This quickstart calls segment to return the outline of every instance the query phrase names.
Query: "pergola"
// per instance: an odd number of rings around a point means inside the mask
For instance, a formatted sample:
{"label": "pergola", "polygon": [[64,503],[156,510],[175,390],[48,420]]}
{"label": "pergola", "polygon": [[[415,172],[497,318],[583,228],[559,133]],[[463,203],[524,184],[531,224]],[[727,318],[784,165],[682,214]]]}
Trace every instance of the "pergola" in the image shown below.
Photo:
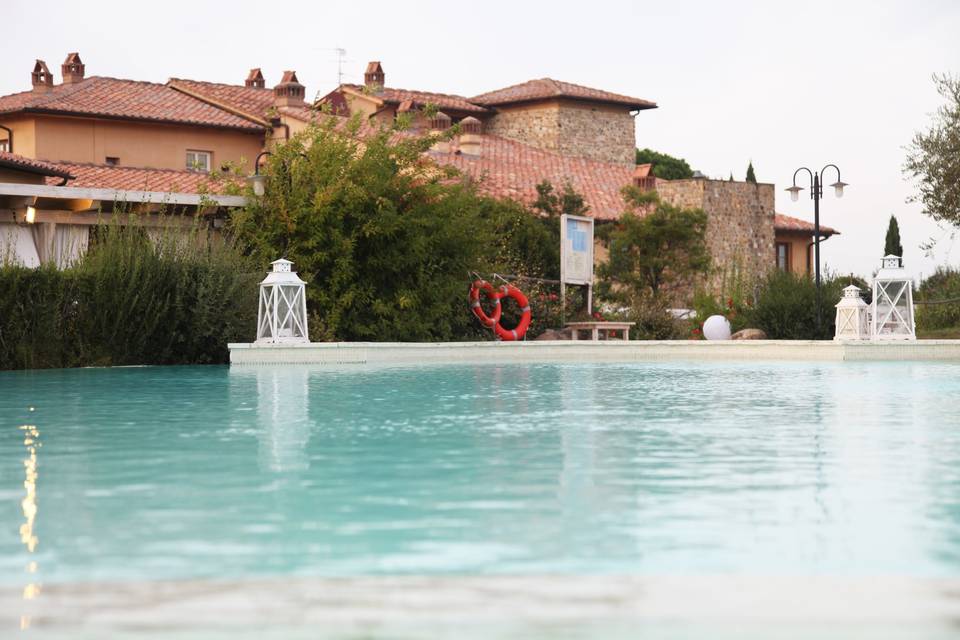
{"label": "pergola", "polygon": [[224,210],[243,206],[246,201],[243,196],[111,189],[20,183],[0,183],[0,241],[6,258],[12,257],[29,267],[50,260],[60,265],[86,251],[90,227],[109,220],[113,215],[135,215],[137,224],[147,227],[184,227],[196,224],[196,217],[202,216],[208,219],[212,227],[218,227]]}

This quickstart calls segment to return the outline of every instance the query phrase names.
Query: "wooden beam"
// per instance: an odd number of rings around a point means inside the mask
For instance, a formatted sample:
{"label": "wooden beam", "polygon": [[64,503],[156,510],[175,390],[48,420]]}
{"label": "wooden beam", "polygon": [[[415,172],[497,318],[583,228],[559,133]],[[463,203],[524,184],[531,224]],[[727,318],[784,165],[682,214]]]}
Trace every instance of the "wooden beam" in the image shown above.
{"label": "wooden beam", "polygon": [[189,205],[198,206],[206,204],[225,207],[243,207],[246,203],[246,198],[242,196],[185,193],[123,190],[95,188],[37,185],[14,183],[0,183],[0,196],[28,196],[66,200],[88,200],[113,203],[154,203],[162,205]]}

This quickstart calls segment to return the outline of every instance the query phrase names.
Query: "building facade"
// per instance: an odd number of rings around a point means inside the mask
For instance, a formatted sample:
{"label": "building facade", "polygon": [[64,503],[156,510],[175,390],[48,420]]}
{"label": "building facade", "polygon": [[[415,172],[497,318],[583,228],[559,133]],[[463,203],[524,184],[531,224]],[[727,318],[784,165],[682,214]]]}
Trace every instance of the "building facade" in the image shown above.
{"label": "building facade", "polygon": [[[719,268],[737,268],[744,277],[756,278],[776,266],[801,272],[812,233],[798,220],[774,215],[772,185],[697,179],[669,181],[654,179],[649,168],[635,166],[636,116],[658,106],[654,102],[548,78],[537,79],[471,97],[389,87],[382,63],[368,63],[362,84],[342,84],[312,104],[294,71],[287,71],[270,89],[260,69],[251,69],[241,85],[175,78],[161,84],[89,75],[78,53],[69,53],[61,66],[61,82],[57,83],[44,61],[37,60],[30,72],[30,90],[0,97],[0,151],[43,163],[64,175],[42,176],[47,185],[66,184],[73,188],[124,189],[146,192],[217,193],[224,184],[206,178],[221,169],[238,168],[249,175],[260,153],[306,128],[322,107],[339,116],[358,115],[370,124],[388,124],[405,114],[418,130],[443,130],[458,123],[461,133],[453,141],[439,143],[426,155],[439,164],[452,165],[474,180],[480,192],[530,204],[537,198],[536,185],[546,180],[558,187],[568,184],[583,196],[592,216],[601,222],[615,220],[625,211],[620,190],[631,184],[656,190],[665,201],[702,209],[708,214],[708,245]],[[440,110],[428,119],[424,114],[427,106]]]}

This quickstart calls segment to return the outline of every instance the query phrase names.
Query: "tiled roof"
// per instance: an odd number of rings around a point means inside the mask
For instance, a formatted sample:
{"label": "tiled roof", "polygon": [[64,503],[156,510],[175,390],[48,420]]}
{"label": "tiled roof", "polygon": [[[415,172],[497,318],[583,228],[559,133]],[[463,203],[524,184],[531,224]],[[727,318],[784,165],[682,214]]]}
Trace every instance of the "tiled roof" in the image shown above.
{"label": "tiled roof", "polygon": [[656,108],[656,103],[650,101],[547,78],[543,78],[529,81],[469,98],[471,102],[487,106],[492,106],[554,98],[568,98],[587,101],[620,104],[635,109],[647,109]]}
{"label": "tiled roof", "polygon": [[[228,183],[242,186],[242,180],[236,177],[220,180],[212,180],[210,174],[182,170],[156,169],[60,162],[51,164],[75,176],[67,186],[124,190],[194,193],[204,192],[214,194],[222,193]],[[48,179],[48,184],[59,184],[57,179]]]}
{"label": "tiled roof", "polygon": [[590,209],[588,215],[598,219],[617,219],[625,209],[620,190],[632,182],[635,165],[604,162],[562,155],[538,149],[506,138],[487,134],[481,137],[481,151],[478,157],[457,153],[455,149],[449,153],[430,152],[429,156],[442,164],[451,165],[477,180],[478,189],[487,195],[514,199],[529,205],[537,198],[536,185],[545,179],[558,188],[568,183],[583,196]]}
{"label": "tiled roof", "polygon": [[260,131],[262,126],[162,84],[101,77],[91,77],[75,83],[56,85],[46,92],[31,91],[0,97],[0,113],[28,112],[72,114],[210,126]]}
{"label": "tiled roof", "polygon": [[[777,213],[775,216],[774,225],[775,231],[802,233],[813,236],[815,228],[813,224],[804,220]],[[838,234],[841,232],[827,226],[821,225],[820,228],[821,235],[828,236]]]}
{"label": "tiled roof", "polygon": [[[417,107],[421,107],[427,104],[432,104],[443,110],[457,111],[486,114],[489,110],[482,106],[473,103],[466,98],[458,95],[390,88],[385,87],[370,95],[387,103],[396,104],[409,100]],[[367,89],[363,85],[345,84],[341,86],[359,93],[366,93]]]}
{"label": "tiled roof", "polygon": [[264,118],[269,110],[274,106],[274,95],[272,89],[242,86],[175,78],[171,78],[167,84],[174,89],[182,89],[188,93],[207,98],[214,102],[226,105],[237,111],[259,119]]}
{"label": "tiled roof", "polygon": [[[73,177],[68,171],[60,166],[46,162],[24,157],[13,153],[0,151],[0,167],[13,169],[30,173],[60,178],[69,178]],[[54,182],[59,183],[60,179]]]}

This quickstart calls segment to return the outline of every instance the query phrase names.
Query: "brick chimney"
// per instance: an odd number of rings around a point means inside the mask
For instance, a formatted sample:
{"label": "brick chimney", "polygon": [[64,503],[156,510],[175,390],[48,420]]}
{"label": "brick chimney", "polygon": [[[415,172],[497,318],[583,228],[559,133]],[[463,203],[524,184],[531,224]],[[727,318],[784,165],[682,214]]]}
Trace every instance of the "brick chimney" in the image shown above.
{"label": "brick chimney", "polygon": [[379,61],[372,61],[368,63],[364,76],[364,83],[367,88],[383,88],[385,85],[385,74]]}
{"label": "brick chimney", "polygon": [[31,78],[33,87],[33,91],[41,93],[47,92],[51,90],[53,85],[53,77],[46,64],[43,60],[37,59],[33,70],[31,73]]}
{"label": "brick chimney", "polygon": [[64,62],[61,66],[62,75],[64,84],[70,84],[84,80],[85,74],[85,66],[77,52],[68,53]]}
{"label": "brick chimney", "polygon": [[642,190],[647,191],[655,189],[657,180],[653,172],[653,163],[636,165],[633,175],[633,184]]}
{"label": "brick chimney", "polygon": [[[430,136],[439,136],[447,131],[450,127],[452,122],[450,117],[441,111],[437,111],[429,121]],[[441,153],[449,153],[450,149],[449,139],[438,140],[432,147],[432,150]]]}
{"label": "brick chimney", "polygon": [[465,155],[475,156],[479,156],[481,152],[482,128],[482,123],[475,117],[469,116],[460,121],[460,140],[459,144],[460,152]]}
{"label": "brick chimney", "polygon": [[245,86],[252,88],[265,88],[265,80],[260,68],[252,68],[245,80]]}
{"label": "brick chimney", "polygon": [[280,83],[274,87],[274,104],[277,106],[289,106],[298,107],[305,106],[305,87],[298,80],[295,71],[285,71]]}

